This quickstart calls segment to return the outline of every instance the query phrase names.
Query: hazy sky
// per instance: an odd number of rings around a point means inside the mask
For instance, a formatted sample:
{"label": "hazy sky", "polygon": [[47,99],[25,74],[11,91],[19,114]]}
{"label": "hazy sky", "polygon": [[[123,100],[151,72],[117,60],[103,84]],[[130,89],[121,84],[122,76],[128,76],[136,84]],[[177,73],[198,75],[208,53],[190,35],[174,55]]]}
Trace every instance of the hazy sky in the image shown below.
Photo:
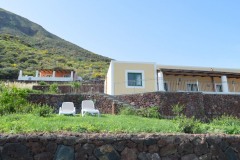
{"label": "hazy sky", "polygon": [[128,61],[155,62],[159,64],[172,65],[201,66],[211,67],[240,68],[240,0],[138,0],[0,0],[0,8],[7,10],[22,16],[40,25],[50,32],[64,39],[80,46],[95,53],[109,57],[117,60]]}

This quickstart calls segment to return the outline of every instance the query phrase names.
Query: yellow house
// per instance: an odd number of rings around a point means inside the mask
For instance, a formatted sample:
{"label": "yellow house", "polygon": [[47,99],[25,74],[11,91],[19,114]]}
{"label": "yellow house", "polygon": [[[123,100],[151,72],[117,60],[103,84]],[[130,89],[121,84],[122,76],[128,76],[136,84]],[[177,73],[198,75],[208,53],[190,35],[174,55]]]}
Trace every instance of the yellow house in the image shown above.
{"label": "yellow house", "polygon": [[176,66],[158,65],[156,63],[138,62],[111,61],[105,81],[104,91],[106,94],[113,95],[132,94],[136,93],[153,92],[157,91],[180,92],[198,92],[221,93],[236,93],[240,92],[240,70],[238,69],[215,68],[203,67]]}

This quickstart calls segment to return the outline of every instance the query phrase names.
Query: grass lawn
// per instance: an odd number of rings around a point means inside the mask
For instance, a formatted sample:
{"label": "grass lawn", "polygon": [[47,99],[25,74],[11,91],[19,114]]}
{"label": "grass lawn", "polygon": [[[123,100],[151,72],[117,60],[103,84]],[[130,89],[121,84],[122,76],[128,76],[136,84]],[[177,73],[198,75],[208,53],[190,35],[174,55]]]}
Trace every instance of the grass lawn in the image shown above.
{"label": "grass lawn", "polygon": [[198,122],[194,122],[183,120],[169,120],[165,119],[145,118],[137,116],[121,115],[101,115],[101,117],[97,117],[91,116],[81,117],[81,115],[71,116],[57,115],[53,114],[52,116],[48,117],[42,117],[36,116],[32,114],[11,114],[9,115],[1,116],[0,121],[0,133],[22,133],[45,132],[67,132],[80,133],[84,132],[113,133],[177,133],[184,132],[182,127],[189,127],[188,123],[189,124],[194,123],[194,128],[193,129],[194,133],[215,133],[240,134],[240,120],[226,120],[222,121],[220,120],[211,122],[207,124]]}

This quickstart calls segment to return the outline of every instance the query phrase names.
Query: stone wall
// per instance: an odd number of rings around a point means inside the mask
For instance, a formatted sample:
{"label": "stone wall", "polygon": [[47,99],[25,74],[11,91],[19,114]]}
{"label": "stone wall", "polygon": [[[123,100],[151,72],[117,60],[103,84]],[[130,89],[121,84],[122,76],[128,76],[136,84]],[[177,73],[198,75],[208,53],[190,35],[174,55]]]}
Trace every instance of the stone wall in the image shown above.
{"label": "stone wall", "polygon": [[114,104],[112,99],[108,99],[110,98],[106,95],[102,94],[60,94],[56,95],[50,94],[30,94],[28,98],[28,101],[39,104],[46,104],[53,107],[55,111],[55,113],[58,113],[59,109],[60,105],[61,107],[62,102],[73,102],[76,109],[77,114],[81,113],[81,104],[82,100],[92,100],[95,102],[95,106],[98,110],[99,108],[100,113],[110,114],[115,113],[118,111],[116,110],[114,111],[113,108],[113,103],[115,107],[116,108],[120,108],[122,104]]}
{"label": "stone wall", "polygon": [[99,159],[110,160],[206,160],[217,159],[228,160],[226,159],[236,160],[240,159],[240,136],[202,135],[172,135],[150,134],[140,134],[136,135],[124,134],[51,134],[21,135],[0,135],[0,160],[50,160],[54,159],[56,160],[60,159],[67,160],[95,160]]}
{"label": "stone wall", "polygon": [[200,92],[196,92],[192,93],[188,92],[153,92],[149,93],[124,95],[113,97],[103,94],[65,94],[58,95],[44,94],[33,94],[29,96],[28,100],[31,102],[38,103],[47,104],[54,107],[57,114],[59,106],[64,102],[68,101],[73,102],[75,106],[78,114],[80,113],[82,100],[87,99],[91,99],[95,101],[95,106],[99,109],[101,113],[105,113],[109,114],[114,113],[118,113],[119,110],[124,104],[117,101],[125,102],[125,104],[129,104],[138,108],[141,107],[159,106],[159,111],[161,115],[166,117],[170,117],[174,116],[172,110],[172,106],[179,104],[185,106],[184,110],[184,114],[189,117],[195,116],[196,118],[204,120],[210,119],[224,115],[232,115],[240,118],[240,95],[214,94],[204,94]]}
{"label": "stone wall", "polygon": [[[83,84],[78,88],[76,88],[76,89],[69,85],[59,85],[58,88],[58,92],[61,93],[103,93],[104,91],[104,85],[102,84]],[[39,90],[44,92],[48,91],[50,86],[48,85],[37,85],[33,86],[34,91],[35,90]]]}
{"label": "stone wall", "polygon": [[159,106],[159,111],[161,115],[166,116],[173,116],[172,110],[172,106],[178,104],[185,105],[184,114],[189,117],[194,116],[197,118],[203,119],[207,118],[211,119],[225,114],[228,115],[232,115],[240,118],[240,95],[228,94],[206,94],[199,92],[154,92],[150,93],[137,94],[127,95],[121,95],[116,97],[121,100],[136,106],[140,107]]}

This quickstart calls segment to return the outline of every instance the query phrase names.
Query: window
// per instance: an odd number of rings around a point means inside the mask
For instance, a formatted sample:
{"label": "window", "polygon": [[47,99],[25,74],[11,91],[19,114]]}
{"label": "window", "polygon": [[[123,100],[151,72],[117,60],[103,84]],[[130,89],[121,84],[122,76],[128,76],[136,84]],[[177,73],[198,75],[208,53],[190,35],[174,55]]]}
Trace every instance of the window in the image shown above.
{"label": "window", "polygon": [[140,88],[138,89],[143,88],[141,89],[145,88],[144,73],[144,71],[142,70],[125,70],[125,84],[126,88]]}
{"label": "window", "polygon": [[136,73],[128,72],[127,76],[128,78],[128,86],[143,86],[142,79],[142,73]]}
{"label": "window", "polygon": [[164,90],[167,91],[168,91],[168,83],[166,82],[164,82]]}
{"label": "window", "polygon": [[187,91],[198,91],[198,87],[197,83],[188,83],[187,86]]}
{"label": "window", "polygon": [[215,84],[215,91],[218,92],[223,92],[222,85],[223,84]]}

